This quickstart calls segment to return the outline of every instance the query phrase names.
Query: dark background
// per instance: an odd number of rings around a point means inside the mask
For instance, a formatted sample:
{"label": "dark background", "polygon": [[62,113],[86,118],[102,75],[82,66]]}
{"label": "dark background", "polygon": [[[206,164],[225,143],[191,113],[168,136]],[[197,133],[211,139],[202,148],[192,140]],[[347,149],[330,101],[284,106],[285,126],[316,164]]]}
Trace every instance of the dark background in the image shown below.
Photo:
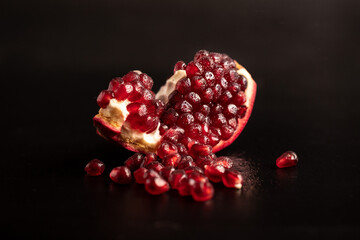
{"label": "dark background", "polygon": [[[326,239],[354,238],[360,236],[359,121],[359,83],[360,3],[355,0],[307,0],[199,1],[88,1],[9,1],[1,4],[1,33],[0,41],[2,124],[1,176],[2,202],[0,233],[3,239],[95,239],[212,238],[262,239],[272,237],[283,239]],[[246,180],[242,191],[227,189],[220,185],[215,185],[216,194],[213,199],[205,203],[197,203],[172,191],[162,196],[151,196],[139,185],[121,186],[111,183],[108,177],[109,171],[131,156],[131,152],[110,144],[96,135],[91,120],[98,110],[96,97],[112,77],[122,75],[133,69],[141,69],[155,79],[154,92],[171,75],[173,66],[177,60],[189,61],[198,49],[225,52],[246,67],[258,84],[258,92],[253,114],[242,135],[229,147],[218,154],[234,157]],[[294,150],[299,156],[299,166],[291,169],[275,169],[275,159],[286,150]],[[87,177],[83,169],[87,162],[96,157],[105,162],[106,169],[102,177]]]}

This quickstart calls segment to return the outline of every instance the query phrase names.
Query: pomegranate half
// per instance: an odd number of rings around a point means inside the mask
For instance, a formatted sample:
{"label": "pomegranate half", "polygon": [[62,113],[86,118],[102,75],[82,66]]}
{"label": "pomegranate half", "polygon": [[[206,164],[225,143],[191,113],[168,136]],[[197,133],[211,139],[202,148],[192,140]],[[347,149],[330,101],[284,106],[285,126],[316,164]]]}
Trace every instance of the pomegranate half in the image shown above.
{"label": "pomegranate half", "polygon": [[[108,140],[120,144],[131,151],[145,153],[155,153],[162,159],[170,154],[191,155],[191,148],[194,144],[211,146],[213,153],[217,152],[231,144],[240,134],[248,121],[253,108],[256,92],[256,84],[245,68],[225,54],[216,53],[200,50],[194,55],[194,60],[186,64],[181,61],[177,62],[174,68],[174,73],[156,95],[151,90],[154,81],[146,74],[139,71],[132,71],[122,77],[112,79],[107,90],[103,90],[98,96],[97,101],[100,108],[99,112],[93,119],[98,134]],[[172,159],[178,160],[178,155]]]}

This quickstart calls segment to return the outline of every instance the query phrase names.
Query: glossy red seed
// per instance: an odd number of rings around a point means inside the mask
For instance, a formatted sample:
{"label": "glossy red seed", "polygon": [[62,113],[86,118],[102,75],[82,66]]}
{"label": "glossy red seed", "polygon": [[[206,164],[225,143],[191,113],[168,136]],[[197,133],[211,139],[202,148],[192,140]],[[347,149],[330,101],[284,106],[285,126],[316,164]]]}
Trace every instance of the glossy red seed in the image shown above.
{"label": "glossy red seed", "polygon": [[150,89],[152,88],[153,84],[153,79],[151,77],[144,73],[141,73],[140,76],[140,80],[143,84],[145,88]]}
{"label": "glossy red seed", "polygon": [[295,152],[291,151],[288,151],[284,153],[279,157],[277,158],[276,163],[277,167],[282,168],[291,167],[296,166],[298,162],[298,158]]}
{"label": "glossy red seed", "polygon": [[196,166],[196,165],[192,157],[188,155],[186,156],[182,156],[180,161],[178,165],[178,169],[184,169],[188,167],[195,166]]}
{"label": "glossy red seed", "polygon": [[243,118],[245,115],[247,110],[247,106],[243,105],[239,107],[238,110],[237,115],[239,118]]}
{"label": "glossy red seed", "polygon": [[181,179],[177,187],[177,188],[179,195],[184,196],[186,196],[191,195],[190,190],[189,180],[188,178],[184,178],[182,179]]}
{"label": "glossy red seed", "polygon": [[148,107],[144,104],[136,102],[135,102],[127,105],[126,107],[129,113],[135,113],[139,115],[140,117],[147,116],[145,115],[149,114],[148,109]]}
{"label": "glossy red seed", "polygon": [[145,181],[145,190],[149,193],[153,195],[158,195],[162,194],[166,192],[170,189],[170,187],[167,181],[160,177],[150,177],[152,178],[147,178]]}
{"label": "glossy red seed", "polygon": [[213,158],[208,155],[209,156],[197,156],[195,159],[196,164],[201,168],[204,168],[206,164],[207,165],[213,165],[214,160],[213,159]]}
{"label": "glossy red seed", "polygon": [[191,166],[189,167],[184,168],[184,170],[186,173],[188,175],[194,172],[196,172],[202,174],[205,172],[199,167],[197,166]]}
{"label": "glossy red seed", "polygon": [[232,99],[232,95],[230,91],[228,90],[226,90],[226,91],[222,93],[222,94],[219,98],[219,100],[220,104],[224,106],[229,103],[230,103]]}
{"label": "glossy red seed", "polygon": [[188,127],[186,132],[185,133],[188,137],[192,138],[196,138],[200,133],[201,135],[202,129],[201,125],[197,123],[193,123],[192,125],[191,123],[189,127]]}
{"label": "glossy red seed", "polygon": [[225,106],[223,110],[223,113],[226,118],[231,118],[236,116],[237,114],[238,109],[236,105],[232,104],[229,104]]}
{"label": "glossy red seed", "polygon": [[176,110],[172,108],[168,108],[164,113],[161,118],[163,123],[171,127],[172,126],[175,124],[179,115],[176,111]]}
{"label": "glossy red seed", "polygon": [[163,101],[159,99],[154,100],[153,102],[155,109],[155,113],[157,116],[161,116],[165,109],[165,105]]}
{"label": "glossy red seed", "polygon": [[208,86],[213,86],[215,83],[215,77],[213,73],[209,71],[205,72],[203,76],[204,76],[204,78],[206,81]]}
{"label": "glossy red seed", "polygon": [[179,183],[182,178],[186,178],[187,177],[185,171],[181,169],[176,169],[178,170],[173,171],[169,177],[169,182],[172,188],[175,189],[176,189]]}
{"label": "glossy red seed", "polygon": [[211,181],[217,183],[222,181],[222,175],[224,174],[225,170],[225,168],[223,166],[219,165],[207,165],[203,168],[205,169],[205,174],[210,180]]}
{"label": "glossy red seed", "polygon": [[177,112],[182,113],[180,112],[185,113],[189,113],[193,111],[193,107],[187,100],[184,99],[180,100],[180,101],[176,103],[174,107]]}
{"label": "glossy red seed", "polygon": [[169,103],[168,105],[174,106],[175,104],[181,100],[182,100],[183,96],[181,93],[176,90],[175,90],[169,94],[168,99],[168,103]]}
{"label": "glossy red seed", "polygon": [[175,169],[173,166],[166,166],[168,167],[164,167],[161,171],[160,173],[163,178],[168,181],[169,177]]}
{"label": "glossy red seed", "polygon": [[193,106],[196,107],[201,103],[201,98],[198,93],[193,92],[189,92],[188,94],[183,97]]}
{"label": "glossy red seed", "polygon": [[176,146],[176,145],[170,142],[164,141],[164,143],[163,141],[157,151],[158,156],[162,159],[166,156],[172,154],[179,152]]}
{"label": "glossy red seed", "polygon": [[97,102],[98,106],[102,108],[106,108],[108,105],[110,101],[114,96],[113,92],[108,90],[105,90],[101,91],[97,98]]}
{"label": "glossy red seed", "polygon": [[221,87],[225,90],[228,88],[228,82],[225,78],[221,78],[219,83]]}
{"label": "glossy red seed", "polygon": [[124,82],[131,82],[135,80],[140,80],[140,75],[136,72],[132,71],[130,72],[124,76],[123,77]]}
{"label": "glossy red seed", "polygon": [[241,86],[241,90],[244,91],[246,90],[247,86],[247,80],[245,76],[241,75],[240,76],[238,80],[238,82]]}
{"label": "glossy red seed", "polygon": [[203,77],[199,76],[194,76],[196,77],[192,77],[191,80],[192,90],[199,93],[200,92],[206,88],[207,86],[206,80]]}
{"label": "glossy red seed", "polygon": [[216,127],[220,127],[226,124],[227,122],[226,118],[225,117],[222,113],[220,113],[213,115],[211,118],[212,126]]}
{"label": "glossy red seed", "polygon": [[222,180],[224,185],[229,188],[235,188],[239,189],[241,188],[243,183],[243,179],[240,173],[241,172],[239,172],[235,170],[225,170],[224,175],[223,173]]}
{"label": "glossy red seed", "polygon": [[157,161],[152,161],[154,162],[151,162],[145,167],[149,170],[153,170],[157,172],[158,173],[162,172],[161,171],[164,167],[164,165]]}
{"label": "glossy red seed", "polygon": [[220,84],[216,84],[216,85],[212,87],[212,89],[214,93],[213,98],[214,100],[218,100],[221,95],[223,90],[222,89],[222,88]]}
{"label": "glossy red seed", "polygon": [[241,85],[237,83],[233,82],[230,82],[228,88],[229,91],[234,95],[238,93],[241,89]]}
{"label": "glossy red seed", "polygon": [[229,126],[230,126],[234,129],[236,129],[238,124],[238,122],[237,118],[234,117],[234,118],[227,119],[229,120],[227,121]]}
{"label": "glossy red seed", "polygon": [[170,166],[177,167],[181,159],[181,155],[177,153],[176,153],[169,155],[165,156],[162,160],[163,165],[166,166]]}
{"label": "glossy red seed", "polygon": [[194,56],[194,60],[195,62],[199,61],[200,58],[209,56],[209,52],[206,50],[200,50],[196,52]]}
{"label": "glossy red seed", "polygon": [[134,88],[132,84],[130,83],[123,83],[125,84],[121,84],[118,89],[114,91],[114,95],[116,99],[120,101],[123,100],[127,99],[134,90]]}
{"label": "glossy red seed", "polygon": [[145,90],[143,91],[141,96],[137,101],[148,105],[153,103],[153,102],[155,98],[155,94],[151,91],[147,89],[143,89]]}
{"label": "glossy red seed", "polygon": [[233,135],[235,130],[230,126],[228,125],[224,125],[220,128],[221,130],[221,139],[223,140],[227,140]]}
{"label": "glossy red seed", "polygon": [[213,197],[214,193],[214,189],[211,183],[209,182],[196,182],[191,186],[190,191],[192,196],[195,201],[200,201],[200,202],[209,200]]}
{"label": "glossy red seed", "polygon": [[209,145],[214,146],[220,141],[220,140],[219,136],[212,133],[209,133],[208,137],[209,139]]}
{"label": "glossy red seed", "polygon": [[204,175],[204,171],[201,169],[197,167],[199,170],[194,171],[187,173],[189,179],[194,181],[190,181],[189,184],[191,185],[195,183],[196,182],[205,182],[209,181],[208,177]]}
{"label": "glossy red seed", "polygon": [[133,91],[129,94],[128,100],[133,102],[138,100],[143,96],[146,89],[140,81],[141,80],[136,80],[132,82],[131,83],[133,87]]}
{"label": "glossy red seed", "polygon": [[112,79],[109,84],[108,89],[110,91],[114,91],[118,89],[121,84],[123,84],[124,81],[119,77],[115,77],[117,78]]}
{"label": "glossy red seed", "polygon": [[182,154],[183,155],[187,155],[188,153],[188,151],[184,144],[180,143],[177,143],[176,145],[178,149],[178,153]]}
{"label": "glossy red seed", "polygon": [[246,102],[246,96],[244,92],[242,91],[240,91],[234,95],[231,101],[231,102],[237,106],[240,106]]}
{"label": "glossy red seed", "polygon": [[153,162],[157,160],[157,155],[154,153],[147,153],[143,159],[143,166],[147,168],[151,162]]}
{"label": "glossy red seed", "polygon": [[198,63],[193,62],[189,62],[186,68],[186,73],[188,77],[192,77],[197,75],[201,75],[203,71],[203,70],[202,66]]}
{"label": "glossy red seed", "polygon": [[86,165],[84,169],[87,173],[88,175],[93,176],[98,176],[102,174],[104,172],[105,166],[103,162],[97,159],[93,159]]}
{"label": "glossy red seed", "polygon": [[219,157],[215,159],[213,164],[214,166],[218,165],[222,166],[227,169],[230,169],[233,165],[233,161],[228,157],[223,156]]}
{"label": "glossy red seed", "polygon": [[109,175],[112,181],[119,184],[125,184],[130,183],[131,179],[132,179],[131,172],[129,168],[124,166],[119,166],[121,167],[117,167],[113,168]]}
{"label": "glossy red seed", "polygon": [[141,184],[143,184],[145,181],[147,177],[148,171],[146,168],[142,167],[139,168],[135,171],[133,172],[134,178],[136,182],[136,183]]}
{"label": "glossy red seed", "polygon": [[199,144],[195,144],[191,147],[190,151],[190,155],[191,153],[192,157],[203,156],[210,155],[208,154],[212,153],[212,147],[209,145]]}
{"label": "glossy red seed", "polygon": [[209,55],[213,60],[215,64],[220,64],[222,59],[222,54],[218,53],[211,52]]}
{"label": "glossy red seed", "polygon": [[177,120],[176,124],[179,126],[183,128],[186,128],[195,121],[194,116],[192,114],[188,113],[185,113],[181,114],[179,118]]}
{"label": "glossy red seed", "polygon": [[149,170],[148,170],[145,176],[146,179],[149,178],[161,177],[160,173],[159,173],[152,169],[151,169]]}
{"label": "glossy red seed", "polygon": [[180,93],[182,94],[186,94],[191,91],[191,82],[189,78],[187,77],[185,77],[181,79],[176,83],[176,85],[175,89]]}
{"label": "glossy red seed", "polygon": [[221,67],[217,67],[217,68],[213,70],[213,71],[216,81],[220,81],[221,79],[224,75],[224,69]]}
{"label": "glossy red seed", "polygon": [[179,61],[175,64],[174,69],[174,73],[179,70],[184,70],[186,69],[186,65],[185,62],[181,61]]}
{"label": "glossy red seed", "polygon": [[159,128],[160,135],[164,135],[169,129],[170,128],[166,125],[162,123],[161,124]]}
{"label": "glossy red seed", "polygon": [[200,112],[206,116],[210,113],[210,107],[208,105],[204,104],[200,106],[198,110]]}
{"label": "glossy red seed", "polygon": [[128,158],[124,163],[124,165],[130,169],[132,171],[136,170],[137,169],[142,165],[144,157],[144,155],[140,153],[135,153],[135,154]]}

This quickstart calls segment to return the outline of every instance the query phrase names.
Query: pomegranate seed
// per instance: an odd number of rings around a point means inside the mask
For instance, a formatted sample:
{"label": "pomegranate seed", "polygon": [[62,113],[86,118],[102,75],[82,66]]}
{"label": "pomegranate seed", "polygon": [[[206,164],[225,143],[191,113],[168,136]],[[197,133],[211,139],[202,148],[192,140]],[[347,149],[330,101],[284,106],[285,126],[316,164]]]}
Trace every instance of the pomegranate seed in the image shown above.
{"label": "pomegranate seed", "polygon": [[176,91],[171,92],[168,97],[168,101],[169,105],[173,106],[178,102],[181,100],[182,100],[183,96],[181,93],[175,90]]}
{"label": "pomegranate seed", "polygon": [[213,165],[214,160],[213,159],[213,158],[208,155],[209,156],[197,156],[195,159],[196,163],[199,167],[203,168],[207,165]]}
{"label": "pomegranate seed", "polygon": [[145,190],[149,193],[153,195],[159,195],[163,193],[164,193],[170,189],[168,182],[166,182],[163,178],[159,177],[150,177],[145,180]]}
{"label": "pomegranate seed", "polygon": [[220,104],[224,106],[229,103],[231,102],[232,96],[231,92],[228,90],[226,90],[226,91],[222,93],[222,94],[219,98]]}
{"label": "pomegranate seed", "polygon": [[178,152],[178,150],[175,144],[172,144],[174,143],[163,141],[157,151],[158,156],[162,159],[166,156],[169,155],[173,154]]}
{"label": "pomegranate seed", "polygon": [[230,82],[228,88],[229,91],[233,94],[237,94],[241,89],[241,85],[235,82]]}
{"label": "pomegranate seed", "polygon": [[157,116],[161,116],[165,109],[165,105],[163,101],[159,99],[157,99],[153,101],[153,103],[155,107],[155,112]]}
{"label": "pomegranate seed", "polygon": [[129,101],[136,101],[141,98],[144,94],[145,89],[146,89],[143,85],[139,80],[136,80],[130,83],[133,85],[133,90],[128,97]]}
{"label": "pomegranate seed", "polygon": [[180,154],[187,155],[188,153],[187,148],[181,143],[177,143],[176,145],[178,149],[178,151]]}
{"label": "pomegranate seed", "polygon": [[227,89],[228,87],[228,82],[225,78],[221,78],[220,81],[220,85],[223,89]]}
{"label": "pomegranate seed", "polygon": [[223,76],[224,76],[224,72],[225,72],[223,68],[221,67],[217,67],[219,68],[214,69],[213,74],[214,72],[215,79],[218,81],[220,81]]}
{"label": "pomegranate seed", "polygon": [[194,166],[190,166],[185,168],[184,169],[185,173],[188,175],[189,175],[195,172],[196,173],[204,174],[204,172],[200,167]]}
{"label": "pomegranate seed", "polygon": [[221,63],[222,55],[219,53],[210,53],[209,56],[213,59],[214,63],[219,64]]}
{"label": "pomegranate seed", "polygon": [[151,91],[147,89],[144,89],[142,95],[137,101],[145,104],[151,104],[155,98],[155,94]]}
{"label": "pomegranate seed", "polygon": [[144,104],[139,103],[137,102],[133,102],[135,103],[131,103],[126,106],[127,109],[129,113],[136,113],[140,116],[144,116],[148,114],[148,110],[146,105]]}
{"label": "pomegranate seed", "polygon": [[177,188],[178,192],[181,196],[186,196],[191,195],[190,190],[189,180],[188,178],[184,178],[182,179],[181,179],[179,183]]}
{"label": "pomegranate seed", "polygon": [[241,86],[241,90],[244,91],[246,90],[247,86],[247,80],[245,76],[241,75],[240,76],[238,80],[238,82]]}
{"label": "pomegranate seed", "polygon": [[146,180],[148,178],[153,178],[162,176],[160,174],[152,169],[151,169],[149,170],[148,170],[145,176]]}
{"label": "pomegranate seed", "polygon": [[151,163],[157,160],[157,155],[154,153],[147,153],[143,159],[143,166],[147,168],[149,165]]}
{"label": "pomegranate seed", "polygon": [[201,136],[198,136],[196,140],[198,140],[198,141],[200,144],[209,145],[210,141],[209,137],[204,135],[199,135]]}
{"label": "pomegranate seed", "polygon": [[207,56],[204,56],[200,58],[196,61],[203,67],[204,70],[212,70],[213,66],[214,68],[214,63],[212,59],[211,58]]}
{"label": "pomegranate seed", "polygon": [[202,93],[202,97],[203,103],[210,103],[212,101],[214,94],[213,90],[210,88],[206,88]]}
{"label": "pomegranate seed", "polygon": [[236,116],[238,109],[236,105],[232,104],[229,104],[225,106],[223,112],[224,116],[228,118],[231,118]]}
{"label": "pomegranate seed", "polygon": [[206,88],[207,86],[206,80],[202,77],[200,76],[196,76],[191,78],[191,82],[193,91],[198,92],[200,92]]}
{"label": "pomegranate seed", "polygon": [[237,114],[239,118],[243,118],[245,115],[247,110],[247,106],[243,105],[238,108],[238,113]]}
{"label": "pomegranate seed", "polygon": [[169,182],[172,188],[175,189],[177,188],[179,183],[182,178],[186,178],[187,177],[185,171],[181,169],[176,169],[178,170],[173,171],[169,177]]}
{"label": "pomegranate seed", "polygon": [[213,116],[214,115],[222,112],[223,110],[223,106],[217,103],[218,104],[214,104],[211,108],[211,112]]}
{"label": "pomegranate seed", "polygon": [[140,153],[136,153],[133,155],[124,162],[125,166],[129,168],[132,172],[133,171],[137,169],[142,165],[144,157],[144,155]]}
{"label": "pomegranate seed", "polygon": [[175,88],[179,93],[184,94],[188,94],[186,93],[190,92],[191,88],[191,82],[189,78],[185,77],[181,79],[176,83],[176,87]]}
{"label": "pomegranate seed", "polygon": [[189,62],[186,68],[186,73],[188,77],[192,77],[197,75],[201,75],[203,70],[202,66],[200,64],[193,62]]}
{"label": "pomegranate seed", "polygon": [[233,161],[228,157],[223,156],[216,158],[216,159],[213,164],[214,166],[218,165],[222,166],[227,169],[230,169],[233,165]]}
{"label": "pomegranate seed", "polygon": [[198,171],[195,171],[188,173],[188,178],[192,180],[194,180],[188,183],[192,184],[196,182],[205,182],[209,181],[208,177],[204,175],[204,172],[199,168],[201,171],[202,172]]}
{"label": "pomegranate seed", "polygon": [[170,128],[166,125],[162,123],[161,124],[159,128],[160,134],[160,135],[164,135],[169,129]]}
{"label": "pomegranate seed", "polygon": [[199,52],[198,50],[194,56],[194,60],[195,62],[199,61],[200,58],[209,56],[209,52],[206,50],[199,50]]}
{"label": "pomegranate seed", "polygon": [[220,141],[220,140],[219,136],[216,135],[212,133],[209,133],[209,138],[208,136],[209,140],[209,145],[214,146]]}
{"label": "pomegranate seed", "polygon": [[291,167],[296,166],[298,162],[298,158],[295,152],[291,151],[288,151],[284,153],[278,158],[277,157],[276,163],[277,167],[282,168]]}
{"label": "pomegranate seed", "polygon": [[93,176],[99,176],[104,172],[105,166],[103,162],[97,159],[92,159],[85,167],[85,171],[86,171],[88,175]]}
{"label": "pomegranate seed", "polygon": [[237,118],[230,118],[232,119],[228,119],[228,122],[229,126],[230,126],[234,129],[236,129],[238,124],[238,122]]}
{"label": "pomegranate seed", "polygon": [[111,172],[110,173],[110,178],[116,183],[121,184],[125,184],[130,183],[131,179],[132,179],[131,172],[129,168],[124,166],[119,166],[121,167],[117,167],[113,168]]}
{"label": "pomegranate seed", "polygon": [[219,165],[211,165],[213,166],[206,165],[205,168],[205,175],[213,182],[217,183],[222,181],[222,175],[224,174],[225,170],[225,168],[223,166]]}
{"label": "pomegranate seed", "polygon": [[199,111],[206,116],[210,113],[210,107],[208,105],[204,104],[205,105],[201,105],[199,108]]}
{"label": "pomegranate seed", "polygon": [[179,70],[184,70],[186,69],[186,65],[185,62],[181,61],[179,61],[175,64],[174,69],[174,73]]}
{"label": "pomegranate seed", "polygon": [[108,89],[109,91],[113,91],[118,89],[121,84],[123,84],[124,81],[119,77],[112,79],[109,84]]}
{"label": "pomegranate seed", "polygon": [[114,96],[113,92],[108,90],[103,90],[103,92],[102,90],[97,98],[97,102],[98,106],[102,108],[106,108],[110,101]]}
{"label": "pomegranate seed", "polygon": [[216,127],[220,127],[226,124],[227,122],[226,118],[225,117],[222,113],[217,113],[219,114],[216,114],[211,117],[212,125]]}
{"label": "pomegranate seed", "polygon": [[181,114],[179,118],[178,117],[176,124],[177,122],[177,125],[183,128],[186,128],[187,127],[195,121],[193,120],[195,120],[193,115],[189,113],[183,113],[185,114]]}
{"label": "pomegranate seed", "polygon": [[202,128],[200,124],[194,123],[192,125],[191,123],[189,127],[188,127],[186,132],[185,133],[188,137],[193,138],[197,137],[202,131]]}
{"label": "pomegranate seed", "polygon": [[181,155],[177,153],[173,153],[175,154],[168,155],[163,158],[162,161],[165,166],[172,166],[177,167],[181,159]]}
{"label": "pomegranate seed", "polygon": [[180,169],[184,169],[188,167],[195,166],[195,162],[194,162],[192,157],[190,156],[183,156],[181,159],[181,160],[178,165],[179,170]]}
{"label": "pomegranate seed", "polygon": [[130,83],[125,83],[121,85],[120,85],[118,89],[114,91],[114,95],[116,99],[120,101],[121,100],[127,99],[134,90],[134,88],[132,84]]}
{"label": "pomegranate seed", "polygon": [[234,130],[231,126],[227,125],[223,125],[220,129],[221,129],[221,139],[223,140],[227,140],[233,135],[234,131]]}
{"label": "pomegranate seed", "polygon": [[148,174],[148,170],[146,168],[142,167],[139,168],[133,173],[135,181],[136,181],[136,183],[140,184],[144,184],[144,183],[146,179]]}
{"label": "pomegranate seed", "polygon": [[176,109],[170,108],[166,110],[163,115],[162,118],[163,123],[169,126],[171,126],[175,124],[179,115],[175,110]]}
{"label": "pomegranate seed", "polygon": [[246,96],[244,92],[242,91],[238,91],[240,92],[236,93],[232,99],[232,103],[236,105],[237,106],[239,106],[245,103],[246,101]]}
{"label": "pomegranate seed", "polygon": [[209,145],[199,144],[195,144],[191,147],[190,152],[190,153],[193,157],[196,156],[204,156],[209,155],[212,151],[212,147]]}
{"label": "pomegranate seed", "polygon": [[164,167],[164,165],[157,161],[152,161],[154,162],[151,162],[145,167],[149,170],[153,170],[157,172],[158,173],[162,172],[161,171]]}
{"label": "pomegranate seed", "polygon": [[209,182],[196,182],[190,187],[190,191],[192,196],[195,201],[206,201],[212,198],[214,194],[214,189],[211,183]]}
{"label": "pomegranate seed", "polygon": [[163,178],[168,181],[169,177],[172,173],[173,171],[174,173],[175,169],[173,166],[166,166],[168,167],[164,167],[161,171],[160,173]]}
{"label": "pomegranate seed", "polygon": [[140,75],[137,73],[133,71],[130,72],[124,76],[123,77],[124,82],[131,82],[136,80],[140,80]]}
{"label": "pomegranate seed", "polygon": [[195,107],[199,104],[201,103],[201,99],[199,95],[197,93],[193,92],[189,92],[188,94],[183,97],[191,104],[191,105]]}
{"label": "pomegranate seed", "polygon": [[153,84],[153,79],[151,77],[144,73],[141,73],[140,76],[140,80],[143,84],[145,88],[150,89],[152,88]]}
{"label": "pomegranate seed", "polygon": [[243,180],[241,175],[238,171],[234,170],[225,170],[224,175],[223,173],[222,180],[224,185],[229,188],[235,188],[240,189],[242,186]]}
{"label": "pomegranate seed", "polygon": [[237,72],[237,70],[235,69],[230,69],[225,75],[225,76],[228,80],[233,82],[237,82],[240,76]]}
{"label": "pomegranate seed", "polygon": [[209,71],[207,72],[205,72],[204,77],[206,81],[208,86],[213,86],[215,82],[215,77],[213,73]]}
{"label": "pomegranate seed", "polygon": [[217,84],[213,87],[212,88],[214,93],[213,98],[214,100],[218,100],[222,93],[222,88],[220,84]]}
{"label": "pomegranate seed", "polygon": [[234,61],[230,59],[225,59],[222,63],[223,68],[226,70],[233,68],[234,68],[236,67]]}
{"label": "pomegranate seed", "polygon": [[181,136],[182,132],[179,131],[175,128],[177,127],[173,127],[166,131],[166,132],[163,137],[163,140],[165,140],[169,142],[176,143],[177,143],[180,136]]}
{"label": "pomegranate seed", "polygon": [[193,108],[193,106],[187,101],[183,99],[184,100],[181,100],[177,103],[176,103],[174,108],[179,112],[188,113],[192,112]]}

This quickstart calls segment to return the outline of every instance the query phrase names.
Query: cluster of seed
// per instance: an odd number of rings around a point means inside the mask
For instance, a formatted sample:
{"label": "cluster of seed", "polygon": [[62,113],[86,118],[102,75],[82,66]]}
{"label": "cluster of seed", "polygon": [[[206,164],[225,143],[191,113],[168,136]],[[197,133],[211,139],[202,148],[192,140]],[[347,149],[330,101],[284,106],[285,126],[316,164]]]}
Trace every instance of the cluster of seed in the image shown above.
{"label": "cluster of seed", "polygon": [[[145,155],[140,153],[136,153],[124,162],[124,166],[114,168],[110,173],[110,178],[115,182],[121,184],[126,184],[131,182],[133,177],[138,184],[144,184],[146,191],[153,195],[158,195],[173,189],[177,190],[181,196],[192,196],[195,201],[206,201],[212,198],[214,194],[214,188],[211,182],[223,182],[226,187],[240,189],[243,181],[241,175],[238,171],[231,169],[233,163],[231,159],[226,157],[222,157],[216,158],[212,161],[208,162],[203,168],[198,167],[192,156],[188,155],[180,156],[179,154],[175,155],[169,155],[161,160],[155,153],[149,153]],[[204,156],[209,153],[200,146],[194,148],[193,156]]]}
{"label": "cluster of seed", "polygon": [[119,101],[127,100],[131,103],[126,106],[129,114],[126,121],[131,127],[133,129],[148,133],[154,131],[157,127],[159,123],[159,117],[163,112],[165,107],[163,102],[155,99],[155,95],[151,90],[153,85],[153,81],[151,77],[144,73],[139,73],[135,71],[132,71],[121,78],[119,77],[115,78],[110,81],[108,89],[101,92],[98,97],[97,100],[98,105],[102,108],[106,108],[113,98]]}
{"label": "cluster of seed", "polygon": [[177,82],[175,90],[169,96],[169,102],[167,103],[165,111],[161,118],[162,125],[160,127],[161,133],[165,133],[168,129],[172,128],[179,132],[183,132],[176,142],[188,146],[193,142],[215,146],[220,140],[228,140],[234,133],[237,127],[238,119],[243,117],[248,109],[244,104],[246,101],[245,91],[247,86],[247,79],[243,76],[238,74],[235,63],[231,58],[224,54],[208,52],[209,51],[201,50],[195,54],[194,59],[186,65],[184,62],[180,61],[175,64],[174,71],[181,70],[186,70],[187,77],[182,78]]}

